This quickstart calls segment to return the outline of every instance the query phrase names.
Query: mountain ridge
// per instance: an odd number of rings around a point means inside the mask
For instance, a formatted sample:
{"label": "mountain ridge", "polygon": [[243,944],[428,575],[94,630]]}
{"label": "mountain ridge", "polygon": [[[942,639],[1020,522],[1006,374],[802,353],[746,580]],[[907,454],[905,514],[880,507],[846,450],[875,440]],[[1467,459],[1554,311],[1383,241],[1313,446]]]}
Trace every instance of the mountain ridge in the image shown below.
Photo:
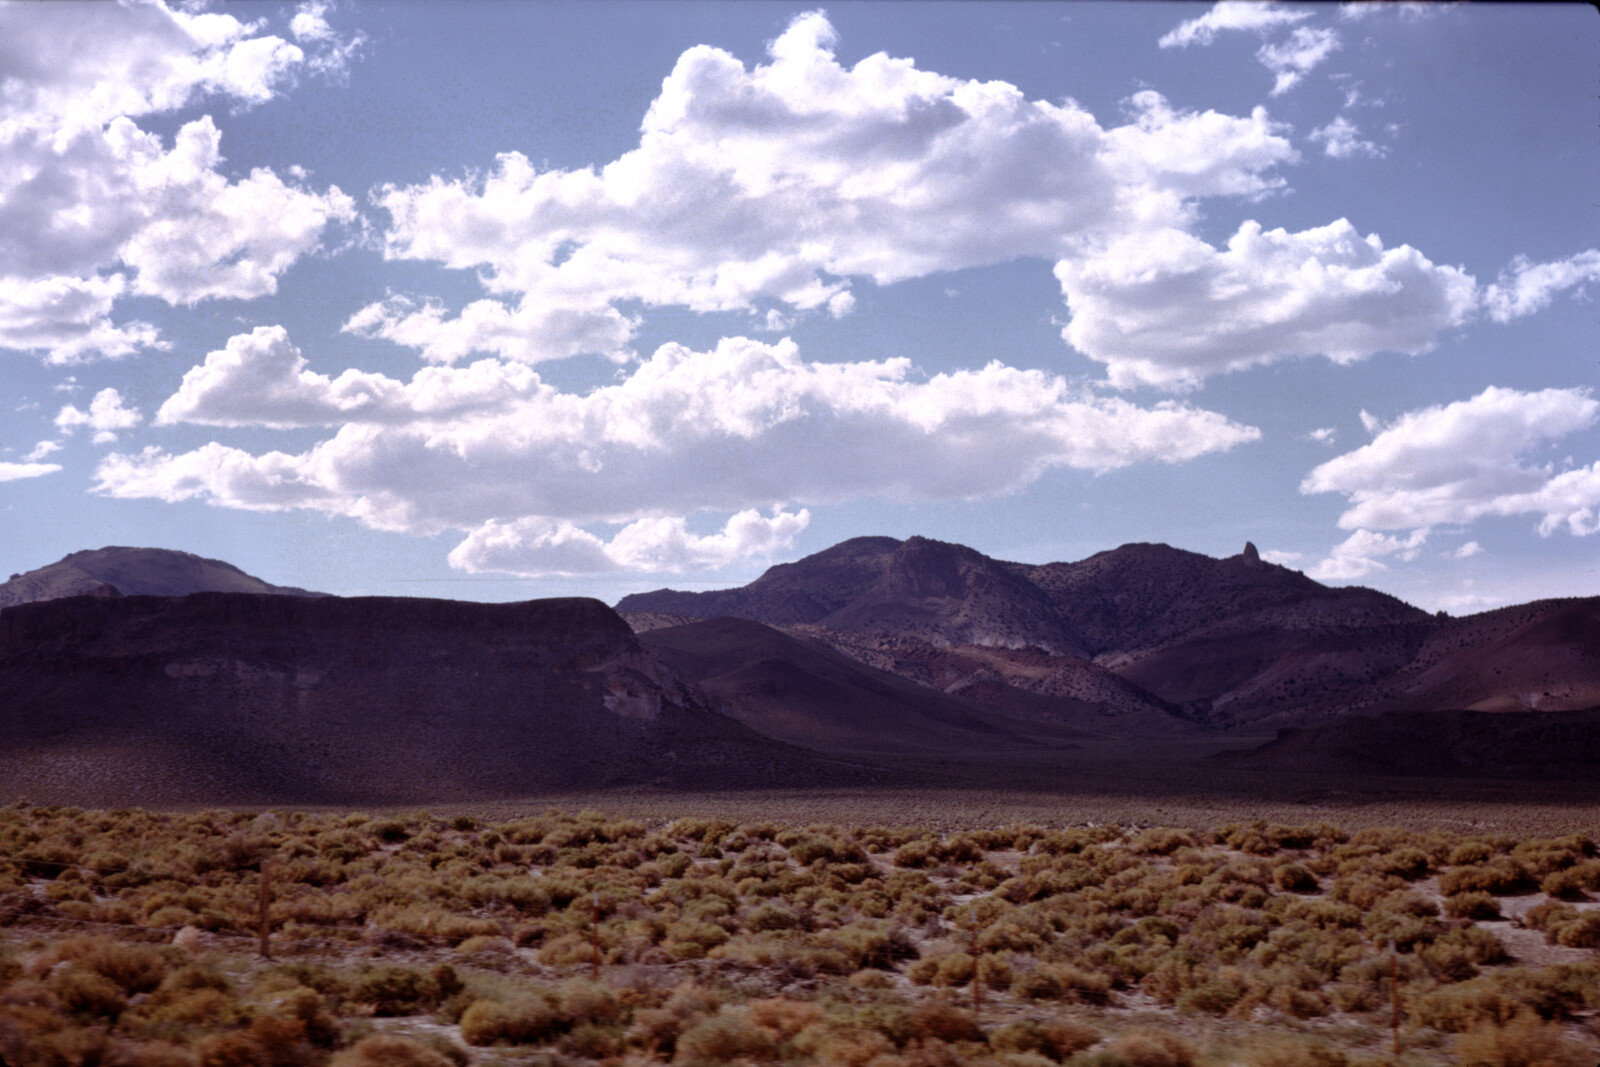
{"label": "mountain ridge", "polygon": [[[994,560],[966,547],[920,538],[855,538],[800,560],[776,566],[745,587],[700,593],[663,590],[626,596],[616,605],[622,614],[651,613],[659,619],[737,615],[820,640],[871,665],[950,692],[987,690],[1003,706],[1029,693],[1095,692],[1104,701],[1113,691],[1084,666],[1084,660],[1125,682],[1124,696],[1221,729],[1304,726],[1363,711],[1515,710],[1575,710],[1600,705],[1600,599],[1583,599],[1566,608],[1544,601],[1458,619],[1435,615],[1368,587],[1327,587],[1300,572],[1264,561],[1250,542],[1239,555],[1219,559],[1161,544],[1129,543],[1076,562],[1029,564]],[[1543,668],[1524,671],[1518,663],[1534,650]],[[1520,619],[1512,634],[1493,619]],[[1009,664],[998,650],[1018,653]]]}
{"label": "mountain ridge", "polygon": [[200,592],[237,592],[295,596],[322,597],[328,594],[272,584],[248,574],[230,563],[171,549],[106,546],[99,549],[75,551],[56,562],[25,573],[14,574],[0,586],[0,609],[15,605],[82,595],[183,595]]}
{"label": "mountain ridge", "polygon": [[[1334,589],[1261,559],[1253,546],[1222,560],[1153,543],[1127,544],[1074,563],[1020,564],[932,539],[861,537],[771,569],[746,587],[702,593],[635,593],[613,608],[583,597],[497,605],[422,598],[320,596],[264,583],[223,562],[147,548],[76,552],[22,590],[38,595],[89,584],[80,594],[0,607],[0,792],[108,803],[412,803],[576,789],[721,789],[976,781],[1068,783],[1090,773],[1117,784],[1167,775],[1300,774],[1529,778],[1543,761],[1576,782],[1584,754],[1600,750],[1600,597],[1537,601],[1456,619],[1427,613],[1369,588]],[[210,582],[223,590],[129,596],[101,578],[118,576],[166,589]],[[1201,755],[1233,749],[1220,764]]]}
{"label": "mountain ridge", "polygon": [[870,782],[878,773],[772,740],[711,709],[699,691],[644,650],[624,621],[597,599],[573,598],[498,604],[392,597],[345,598],[208,592],[183,596],[75,597],[14,606],[0,612],[0,787],[14,796],[74,788],[95,792],[101,803],[374,803],[521,795],[556,789],[665,785],[701,789]]}

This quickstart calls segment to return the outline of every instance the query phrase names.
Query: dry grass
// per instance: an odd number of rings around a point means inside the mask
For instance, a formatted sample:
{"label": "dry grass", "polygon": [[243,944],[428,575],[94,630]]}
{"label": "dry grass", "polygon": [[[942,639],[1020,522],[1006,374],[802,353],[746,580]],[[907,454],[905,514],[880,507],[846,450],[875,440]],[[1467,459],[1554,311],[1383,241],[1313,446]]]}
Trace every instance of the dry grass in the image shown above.
{"label": "dry grass", "polygon": [[[852,1067],[1118,1065],[1360,1067],[1386,1049],[1391,967],[1399,977],[1408,1063],[1563,1064],[1595,1059],[1596,1043],[1581,1022],[1600,1007],[1596,844],[1588,836],[1298,818],[1118,820],[1025,797],[812,795],[752,797],[608,798],[608,812],[560,810],[344,813],[91,811],[22,805],[0,809],[0,1053],[10,1065],[353,1067],[381,1065],[816,1063]],[[1512,959],[1494,931],[1508,914],[1567,954],[1549,967]],[[274,962],[254,958],[255,912],[262,861],[271,861]],[[914,820],[941,800],[940,819]]]}

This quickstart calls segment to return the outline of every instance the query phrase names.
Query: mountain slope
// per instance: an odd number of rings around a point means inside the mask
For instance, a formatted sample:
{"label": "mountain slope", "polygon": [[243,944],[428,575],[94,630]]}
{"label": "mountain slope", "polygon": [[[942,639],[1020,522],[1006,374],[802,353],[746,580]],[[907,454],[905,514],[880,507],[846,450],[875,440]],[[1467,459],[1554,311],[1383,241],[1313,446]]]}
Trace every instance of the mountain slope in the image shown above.
{"label": "mountain slope", "polygon": [[[1441,622],[1395,598],[1362,587],[1331,589],[1295,571],[1262,561],[1252,544],[1234,558],[1218,559],[1157,544],[1128,544],[1078,562],[1032,565],[994,561],[971,549],[924,539],[860,538],[771,570],[745,588],[705,593],[661,591],[624,598],[618,608],[626,612],[727,613],[802,632],[863,661],[945,691],[1013,710],[1028,701],[1019,692],[1065,697],[1112,709],[1165,709],[1216,726],[1305,722],[1365,696],[1369,687],[1408,664]],[[1089,657],[1122,680],[1120,689],[1084,666]]]}
{"label": "mountain slope", "polygon": [[776,626],[808,623],[838,632],[886,634],[918,638],[937,645],[972,645],[1037,648],[1082,655],[1084,643],[1036,585],[1010,568],[967,547],[914,536],[902,542],[887,537],[855,538],[791,564],[776,565],[742,589],[697,593],[663,590],[624,597],[617,610],[629,613],[668,613],[703,618],[737,616]]}
{"label": "mountain slope", "polygon": [[1222,763],[1292,774],[1502,779],[1594,783],[1594,768],[1600,764],[1600,710],[1509,715],[1484,712],[1451,710],[1443,711],[1393,712],[1376,716],[1348,715],[1310,728],[1284,728],[1274,740],[1250,752],[1217,758]]}
{"label": "mountain slope", "polygon": [[1221,620],[1269,613],[1274,628],[1309,630],[1385,625],[1425,620],[1432,617],[1388,595],[1360,587],[1329,588],[1296,571],[1263,561],[1251,543],[1237,556],[1218,559],[1160,544],[1134,543],[1097,554],[1079,562],[1010,566],[1045,592],[1056,609],[1083,634],[1094,655],[1134,653],[1160,647],[1215,626]]}
{"label": "mountain slope", "polygon": [[547,790],[658,783],[694,789],[787,784],[799,786],[871,779],[873,772],[822,759],[765,738],[708,708],[702,695],[643,652],[624,622],[598,601],[575,599],[493,604],[395,598],[304,598],[256,594],[204,593],[181,597],[68,598],[6,608],[0,622],[0,795],[75,796],[74,803],[395,803],[525,795]]}
{"label": "mountain slope", "polygon": [[297,588],[276,586],[249,575],[231,564],[174,550],[112,546],[72,553],[56,563],[14,576],[0,586],[0,607],[82,595],[183,595],[199,592],[229,592],[308,596],[325,595]]}
{"label": "mountain slope", "polygon": [[889,558],[902,543],[889,537],[861,537],[850,539],[795,562],[774,565],[748,585],[734,589],[705,592],[688,592],[666,589],[626,596],[616,606],[620,613],[656,613],[706,619],[727,616],[747,618],[773,625],[818,622],[852,603],[882,577]]}
{"label": "mountain slope", "polygon": [[720,702],[725,711],[764,735],[824,751],[890,753],[1016,749],[1059,744],[1074,733],[1046,718],[1030,722],[866,666],[831,649],[746,619],[722,618],[649,631],[639,636],[640,643]]}
{"label": "mountain slope", "polygon": [[1447,621],[1433,630],[1414,657],[1357,704],[1358,709],[1375,711],[1450,708],[1487,712],[1574,711],[1600,707],[1600,597],[1537,601]]}

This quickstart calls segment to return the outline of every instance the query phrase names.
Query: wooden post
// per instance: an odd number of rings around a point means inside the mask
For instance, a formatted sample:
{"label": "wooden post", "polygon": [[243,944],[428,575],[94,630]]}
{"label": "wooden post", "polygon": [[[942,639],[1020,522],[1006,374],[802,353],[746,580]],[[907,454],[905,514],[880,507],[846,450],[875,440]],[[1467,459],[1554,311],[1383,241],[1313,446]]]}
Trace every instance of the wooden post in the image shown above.
{"label": "wooden post", "polygon": [[592,964],[592,979],[598,982],[600,974],[600,966],[601,960],[598,928],[599,920],[599,895],[597,891],[593,893],[593,904],[591,930],[591,936],[593,953]]}
{"label": "wooden post", "polygon": [[979,954],[976,917],[975,910],[969,910],[969,927],[971,956],[973,964],[972,989],[973,1008],[975,1013],[981,1012],[982,1003]]}
{"label": "wooden post", "polygon": [[1389,943],[1391,990],[1392,1054],[1397,1063],[1400,1056],[1400,1001],[1398,979],[1398,970],[1395,941],[1391,939]]}
{"label": "wooden post", "polygon": [[259,955],[264,959],[271,960],[270,945],[271,868],[270,860],[263,859],[260,863],[259,874],[258,923],[258,945]]}

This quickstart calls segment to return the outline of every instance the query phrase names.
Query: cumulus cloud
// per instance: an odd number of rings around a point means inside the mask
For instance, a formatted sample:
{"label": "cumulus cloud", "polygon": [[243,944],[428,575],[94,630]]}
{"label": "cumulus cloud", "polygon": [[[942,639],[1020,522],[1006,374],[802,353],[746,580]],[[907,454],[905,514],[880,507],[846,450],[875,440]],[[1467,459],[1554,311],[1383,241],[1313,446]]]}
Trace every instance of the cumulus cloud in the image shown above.
{"label": "cumulus cloud", "polygon": [[394,296],[361,309],[345,323],[344,331],[418,349],[423,359],[450,364],[476,351],[530,363],[591,352],[622,355],[642,320],[624,314],[602,300],[586,302],[575,296],[566,306],[551,305],[530,296],[512,308],[496,300],[478,300],[467,305],[452,319],[437,301],[417,302],[403,296]]}
{"label": "cumulus cloud", "polygon": [[398,381],[349,369],[334,380],[309,370],[307,361],[280,325],[230,337],[225,348],[208,354],[203,364],[186,372],[177,392],[163,403],[155,419],[157,426],[186,422],[220,426],[256,425],[277,428],[319,425],[387,407],[404,387]]}
{"label": "cumulus cloud", "polygon": [[1171,388],[1195,387],[1204,377],[1297,356],[1320,354],[1340,363],[1355,362],[1383,350],[1412,354],[1429,350],[1440,330],[1467,320],[1477,304],[1476,282],[1457,268],[1436,265],[1408,244],[1386,250],[1377,235],[1363,237],[1344,219],[1296,234],[1247,221],[1220,251],[1184,231],[1169,229],[1123,239],[1092,260],[1059,262],[1055,270],[1073,315],[1062,336],[1087,356],[1107,365],[1111,382],[1123,386],[1145,383]]}
{"label": "cumulus cloud", "polygon": [[1339,115],[1327,125],[1313,130],[1308,136],[1308,140],[1322,144],[1326,155],[1338,159],[1346,159],[1361,156],[1377,158],[1386,154],[1382,146],[1362,137],[1359,127],[1343,115]]}
{"label": "cumulus cloud", "polygon": [[97,444],[114,443],[118,438],[118,432],[133,428],[143,421],[141,413],[124,405],[124,400],[116,388],[107,388],[99,391],[93,398],[86,412],[70,404],[63,407],[53,422],[63,434],[71,434],[82,427],[94,431],[93,442]]}
{"label": "cumulus cloud", "polygon": [[1186,47],[1192,44],[1210,45],[1220,31],[1245,31],[1260,32],[1279,27],[1293,25],[1311,16],[1309,12],[1284,8],[1272,0],[1222,0],[1201,16],[1185,21],[1161,38],[1158,45],[1163,48]]}
{"label": "cumulus cloud", "polygon": [[1416,558],[1428,536],[1429,530],[1416,530],[1406,539],[1367,530],[1358,530],[1331,550],[1330,555],[1305,573],[1320,581],[1357,579],[1387,568],[1383,559],[1392,555],[1407,562]]}
{"label": "cumulus cloud", "polygon": [[[155,326],[138,320],[114,324],[110,318],[114,301],[126,291],[126,279],[121,273],[107,276],[81,277],[58,275],[30,278],[14,275],[0,277],[0,348],[47,352],[55,363],[74,363],[97,354],[113,358],[127,356],[145,348],[165,347]],[[0,252],[5,251],[6,239],[0,229]]]}
{"label": "cumulus cloud", "polygon": [[0,462],[0,482],[40,477],[58,472],[63,468],[59,464],[45,463],[22,463]]}
{"label": "cumulus cloud", "polygon": [[1556,294],[1578,286],[1580,293],[1587,283],[1600,279],[1600,251],[1592,249],[1562,260],[1545,263],[1534,263],[1524,256],[1518,256],[1493,284],[1484,288],[1482,303],[1495,322],[1505,323],[1541,310],[1552,302]]}
{"label": "cumulus cloud", "polygon": [[1373,15],[1397,13],[1409,20],[1418,20],[1434,16],[1451,5],[1447,4],[1414,0],[1352,0],[1339,5],[1339,14],[1342,19],[1353,21],[1363,20]]}
{"label": "cumulus cloud", "polygon": [[[60,364],[97,356],[122,357],[158,343],[155,328],[144,322],[114,322],[113,303],[125,295],[149,295],[180,305],[216,297],[250,298],[274,291],[278,276],[298,258],[317,247],[328,224],[354,219],[354,203],[335,188],[319,193],[261,168],[234,182],[221,176],[220,134],[209,115],[184,124],[169,145],[136,121],[217,96],[245,106],[263,103],[281,91],[308,62],[306,50],[228,14],[171,10],[158,0],[117,4],[28,4],[26,18],[12,17],[0,46],[0,111],[7,119],[0,127],[0,347],[37,352]],[[345,45],[330,31],[327,47]]]}
{"label": "cumulus cloud", "polygon": [[[1551,463],[1530,462],[1530,456],[1545,444],[1600,422],[1600,405],[1586,389],[1546,389],[1535,393],[1491,387],[1471,399],[1407,413],[1377,432],[1371,443],[1316,467],[1301,484],[1302,493],[1338,492],[1351,502],[1339,518],[1339,526],[1356,532],[1320,566],[1323,577],[1357,577],[1376,568],[1381,546],[1400,542],[1378,530],[1410,530],[1414,541],[1438,525],[1464,526],[1484,517],[1538,515],[1540,533],[1547,536],[1564,527],[1576,537],[1600,532],[1600,463],[1560,471]],[[1461,559],[1477,550],[1471,541],[1455,554]]]}
{"label": "cumulus cloud", "polygon": [[832,26],[816,12],[801,16],[770,46],[770,62],[750,68],[723,50],[702,46],[684,52],[644,117],[639,147],[598,169],[541,170],[518,152],[501,154],[487,175],[383,188],[376,198],[392,219],[385,236],[385,255],[478,270],[490,295],[452,319],[434,305],[374,304],[351,318],[349,329],[419,348],[428,358],[447,362],[474,351],[531,361],[584,350],[621,353],[638,323],[616,311],[620,303],[787,316],[806,311],[849,312],[853,280],[864,276],[879,284],[1027,256],[1049,259],[1088,253],[1111,234],[1190,222],[1196,197],[1260,195],[1283,185],[1272,169],[1297,157],[1282,130],[1260,110],[1247,117],[1179,111],[1151,91],[1133,97],[1130,123],[1107,130],[1075,102],[1030,101],[1012,84],[952,79],[880,53],[847,68],[836,61]]}
{"label": "cumulus cloud", "polygon": [[290,21],[289,30],[296,41],[312,49],[305,59],[310,71],[339,82],[365,43],[365,35],[358,33],[346,37],[338,33],[326,19],[331,6],[319,0],[313,0],[300,6]]}
{"label": "cumulus cloud", "polygon": [[1303,439],[1331,446],[1336,442],[1337,430],[1334,426],[1314,429],[1303,435]]}
{"label": "cumulus cloud", "polygon": [[1257,52],[1258,61],[1276,76],[1271,92],[1273,96],[1281,95],[1300,82],[1305,76],[1342,46],[1337,31],[1325,28],[1299,27],[1294,30],[1287,39],[1280,42],[1264,44]]}
{"label": "cumulus cloud", "polygon": [[1185,21],[1161,38],[1158,45],[1163,48],[1186,47],[1192,44],[1210,45],[1219,33],[1229,31],[1253,32],[1263,37],[1283,28],[1294,27],[1287,37],[1263,43],[1257,53],[1257,60],[1276,76],[1271,95],[1277,96],[1289,90],[1342,46],[1337,30],[1296,25],[1310,17],[1310,12],[1284,8],[1269,0],[1222,0],[1202,16]]}
{"label": "cumulus cloud", "polygon": [[[114,496],[206,500],[223,506],[268,510],[310,508],[353,517],[377,528],[418,532],[475,531],[456,557],[462,562],[532,560],[574,552],[621,567],[682,566],[777,544],[799,532],[787,503],[823,503],[868,496],[926,499],[980,498],[1020,489],[1054,466],[1104,472],[1142,461],[1178,462],[1254,440],[1260,431],[1173,401],[1147,407],[1096,395],[1055,375],[1000,364],[923,378],[906,359],[841,363],[806,362],[793,342],[726,338],[709,352],[665,344],[619,382],[579,395],[551,387],[526,365],[485,359],[464,367],[426,366],[408,382],[351,370],[335,378],[314,372],[280,328],[264,328],[236,337],[189,372],[157,420],[233,426],[339,426],[337,433],[303,453],[255,455],[217,443],[174,456],[158,449],[108,456],[98,471],[98,490]],[[740,513],[777,507],[770,518],[739,517],[711,541],[682,531],[681,518],[702,510]],[[596,523],[627,524],[602,550],[576,527]]]}
{"label": "cumulus cloud", "polygon": [[1452,558],[1457,559],[1465,559],[1480,554],[1484,551],[1480,543],[1476,540],[1472,540],[1464,543],[1455,550],[1452,554]]}
{"label": "cumulus cloud", "polygon": [[490,522],[472,532],[448,557],[453,567],[471,572],[491,571],[526,575],[599,573],[619,571],[679,573],[714,569],[752,557],[768,557],[792,547],[795,537],[809,524],[810,511],[787,512],[776,508],[770,518],[752,508],[733,515],[718,534],[698,535],[688,532],[684,518],[673,516],[637,520],[621,528],[609,543],[569,522],[554,522],[541,518],[526,518],[507,523]]}
{"label": "cumulus cloud", "polygon": [[[1414,353],[1431,347],[1439,330],[1462,321],[1476,300],[1473,279],[1404,245],[1390,250],[1341,221],[1295,234],[1246,223],[1226,249],[1215,249],[1191,234],[1206,197],[1260,199],[1286,188],[1278,169],[1299,159],[1285,128],[1259,107],[1246,116],[1181,110],[1149,89],[1128,98],[1124,123],[1105,127],[1075,102],[1031,101],[1009,83],[960,81],[879,53],[846,68],[834,57],[834,30],[820,12],[801,16],[769,47],[769,62],[749,67],[722,50],[700,46],[683,53],[644,118],[639,146],[598,169],[541,169],[517,152],[501,154],[487,174],[382,188],[375,199],[389,214],[384,254],[476,271],[488,293],[456,312],[438,301],[392,295],[353,314],[345,330],[415,348],[431,362],[452,363],[477,353],[530,363],[588,352],[628,360],[643,315],[656,306],[749,314],[752,329],[783,329],[807,312],[849,313],[860,277],[882,284],[1025,257],[1054,261],[1072,316],[1065,339],[1107,367],[1114,384],[1189,388],[1216,373],[1319,352],[1343,363],[1385,350]],[[1300,21],[1304,14],[1251,3],[1218,6],[1172,41],[1198,42],[1227,27],[1261,30]],[[1333,36],[1291,36],[1308,56],[1334,48]]]}
{"label": "cumulus cloud", "polygon": [[62,444],[52,440],[40,440],[28,454],[23,457],[24,462],[32,463],[40,460],[53,453],[61,450]]}

